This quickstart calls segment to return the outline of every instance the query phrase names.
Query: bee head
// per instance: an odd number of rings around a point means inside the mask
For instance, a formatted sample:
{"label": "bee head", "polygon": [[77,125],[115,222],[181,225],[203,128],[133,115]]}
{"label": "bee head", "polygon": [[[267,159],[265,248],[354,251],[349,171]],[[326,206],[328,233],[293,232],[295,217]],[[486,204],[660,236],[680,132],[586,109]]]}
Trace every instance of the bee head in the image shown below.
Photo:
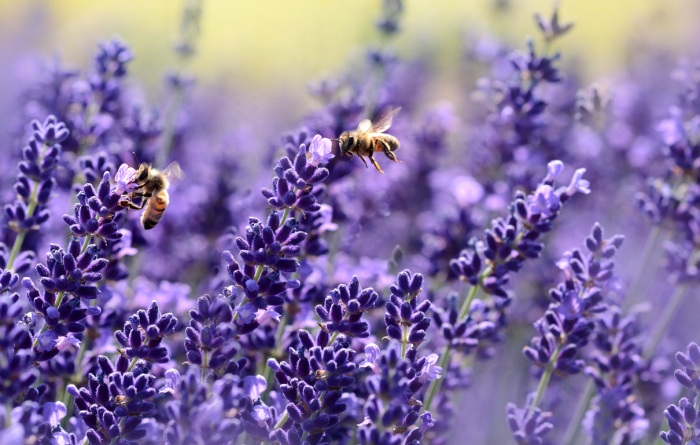
{"label": "bee head", "polygon": [[355,139],[350,133],[346,131],[341,134],[338,139],[339,144],[340,154],[351,157],[354,155],[350,150],[355,145]]}
{"label": "bee head", "polygon": [[142,163],[137,171],[136,176],[136,182],[137,182],[141,183],[146,181],[150,176],[151,172],[151,165],[147,163]]}

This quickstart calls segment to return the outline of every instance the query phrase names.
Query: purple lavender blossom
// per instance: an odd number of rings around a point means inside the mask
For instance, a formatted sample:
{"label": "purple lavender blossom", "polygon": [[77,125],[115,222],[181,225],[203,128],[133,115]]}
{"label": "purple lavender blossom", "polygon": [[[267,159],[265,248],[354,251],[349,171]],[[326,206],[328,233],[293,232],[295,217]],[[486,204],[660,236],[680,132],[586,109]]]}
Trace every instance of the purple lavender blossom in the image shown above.
{"label": "purple lavender blossom", "polygon": [[[34,76],[40,78],[0,122],[3,163],[14,173],[1,178],[6,206],[0,240],[0,442],[79,445],[275,444],[447,445],[458,442],[538,444],[588,442],[609,445],[649,443],[661,428],[663,406],[668,423],[660,438],[671,445],[697,442],[700,350],[694,342],[675,356],[681,367],[674,374],[667,350],[693,326],[696,303],[690,296],[699,282],[700,64],[683,61],[668,80],[668,51],[651,54],[656,41],[631,52],[624,71],[612,77],[612,97],[595,85],[584,85],[577,65],[563,64],[551,45],[572,31],[557,10],[535,18],[538,36],[517,52],[488,34],[471,35],[457,88],[426,55],[432,38],[421,39],[416,51],[396,51],[396,36],[415,31],[403,26],[404,1],[382,0],[374,31],[378,40],[357,52],[367,55],[311,87],[320,105],[303,119],[296,106],[276,106],[268,117],[205,80],[194,82],[184,67],[198,52],[195,42],[207,10],[196,0],[185,5],[175,51],[181,67],[166,76],[164,92],[145,91],[129,65],[142,47],[113,39],[100,43],[90,68],[66,69],[57,59]],[[385,175],[372,175],[333,153],[335,137],[388,106],[402,107],[407,116],[391,131],[401,142],[404,163]],[[123,196],[139,191],[130,162],[135,158],[159,168],[174,160],[188,167],[188,179],[171,189],[170,218],[156,231],[143,233],[135,212],[124,211]],[[606,237],[596,219],[623,229],[633,249],[618,255],[623,236]],[[634,199],[651,220],[650,241],[641,249],[648,228],[632,212]],[[280,144],[268,145],[279,122],[295,122]],[[436,103],[432,83],[439,79],[447,97],[472,99]],[[663,238],[666,272],[651,270]],[[489,413],[511,401],[505,408],[509,428]],[[24,138],[28,121],[30,138],[21,151],[12,149],[13,140]],[[511,8],[500,0],[493,18],[500,21]],[[568,246],[587,230],[583,248]],[[570,199],[578,194],[592,194],[584,201]],[[669,300],[667,281],[677,290]],[[512,358],[524,346],[525,357]]]}

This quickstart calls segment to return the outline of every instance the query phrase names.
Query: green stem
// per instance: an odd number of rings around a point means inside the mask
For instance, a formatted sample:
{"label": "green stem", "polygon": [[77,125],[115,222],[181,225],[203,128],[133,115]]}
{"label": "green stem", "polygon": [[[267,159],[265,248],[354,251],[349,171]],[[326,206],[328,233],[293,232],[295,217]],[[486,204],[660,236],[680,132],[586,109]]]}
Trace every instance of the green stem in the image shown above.
{"label": "green stem", "polygon": [[[7,270],[11,270],[24,242],[28,230],[21,230],[17,235],[10,253],[6,268]],[[39,182],[32,180],[33,184],[33,189],[29,199],[29,202],[27,208],[27,218],[33,217],[38,204],[37,195],[38,197]]]}
{"label": "green stem", "polygon": [[11,250],[7,265],[7,270],[12,270],[15,261],[19,253],[27,232],[23,231],[18,233]]}
{"label": "green stem", "polygon": [[262,274],[264,267],[263,265],[257,265],[256,268],[255,274],[253,278],[256,281],[258,281]]}
{"label": "green stem", "polygon": [[584,389],[579,398],[574,412],[566,430],[562,442],[565,445],[574,445],[574,442],[578,436],[579,429],[595,389],[593,381],[589,379]]}
{"label": "green stem", "polygon": [[[11,270],[18,255],[26,235],[27,231],[24,230],[19,232],[15,240],[9,256],[6,268],[7,270]],[[32,179],[33,187],[31,195],[30,195],[27,207],[27,218],[33,217],[38,204],[38,193],[40,182]],[[42,144],[37,162],[40,166],[42,164],[46,153],[47,146],[46,143]]]}
{"label": "green stem", "polygon": [[11,416],[12,410],[12,402],[8,401],[5,406],[6,415],[5,418],[5,428],[8,429],[12,426],[12,414]]}
{"label": "green stem", "polygon": [[288,419],[289,417],[288,411],[285,409],[283,416],[281,417],[275,425],[274,428],[275,429],[281,428]]}
{"label": "green stem", "polygon": [[651,258],[651,254],[655,249],[662,231],[660,224],[657,224],[649,231],[639,262],[636,268],[636,273],[629,287],[629,290],[623,304],[623,312],[627,312],[632,305],[635,303],[642,300],[641,290],[644,277],[648,276],[647,270],[649,266],[649,262]]}
{"label": "green stem", "polygon": [[[442,384],[443,378],[433,380],[430,384],[424,406],[424,410],[429,411],[433,401]],[[471,287],[467,297],[461,307],[458,319],[462,319],[468,315],[470,306],[476,297],[479,289],[479,285],[476,285]],[[443,373],[447,373],[449,360],[451,350],[451,344],[448,344],[440,357],[439,364],[443,369]]]}
{"label": "green stem", "polygon": [[676,287],[674,292],[664,308],[659,318],[659,322],[655,325],[643,352],[643,358],[648,359],[653,355],[664,334],[683,300],[687,290],[687,285],[681,284]]}
{"label": "green stem", "polygon": [[[431,382],[428,390],[428,394],[425,400],[424,407],[424,411],[429,411],[431,407],[432,403],[442,384],[443,378],[438,378]],[[451,345],[448,344],[440,358],[439,365],[443,369],[443,373],[447,373],[451,349]]]}
{"label": "green stem", "polygon": [[287,220],[289,216],[291,208],[287,207],[286,207],[281,218],[279,225],[280,227],[284,225],[284,224]]}
{"label": "green stem", "polygon": [[339,334],[339,332],[337,331],[333,333],[329,341],[329,345],[332,345],[335,340]]}
{"label": "green stem", "polygon": [[402,331],[401,352],[401,358],[405,358],[406,351],[408,343],[408,327],[406,326],[402,326]]}
{"label": "green stem", "polygon": [[459,314],[458,319],[462,319],[468,315],[470,307],[478,292],[480,286],[472,286],[467,297],[462,306]]}
{"label": "green stem", "polygon": [[529,408],[529,414],[533,414],[532,413],[536,407],[537,408],[543,397],[546,389],[553,373],[555,364],[560,354],[562,349],[562,345],[560,343],[555,350],[540,379],[535,397],[532,403]]}
{"label": "green stem", "polygon": [[201,381],[204,382],[205,380],[207,370],[208,366],[208,359],[209,359],[207,350],[203,350],[203,361],[201,371]]}
{"label": "green stem", "polygon": [[92,240],[93,237],[90,235],[91,236],[86,236],[81,248],[81,253],[84,253],[87,249]]}

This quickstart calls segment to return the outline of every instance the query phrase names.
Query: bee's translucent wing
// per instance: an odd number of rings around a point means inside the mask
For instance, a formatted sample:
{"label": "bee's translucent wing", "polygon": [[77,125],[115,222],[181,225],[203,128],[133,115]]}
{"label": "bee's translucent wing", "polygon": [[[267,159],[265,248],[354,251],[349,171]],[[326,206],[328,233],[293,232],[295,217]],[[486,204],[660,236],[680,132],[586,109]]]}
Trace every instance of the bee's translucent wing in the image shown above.
{"label": "bee's translucent wing", "polygon": [[386,131],[392,124],[393,119],[398,113],[401,109],[401,107],[397,107],[389,110],[378,119],[371,128],[371,132],[381,133]]}
{"label": "bee's translucent wing", "polygon": [[362,134],[366,133],[371,130],[372,125],[371,121],[368,119],[363,119],[359,124],[357,130],[358,133]]}
{"label": "bee's translucent wing", "polygon": [[175,182],[183,178],[183,173],[178,162],[173,160],[161,173],[171,182]]}

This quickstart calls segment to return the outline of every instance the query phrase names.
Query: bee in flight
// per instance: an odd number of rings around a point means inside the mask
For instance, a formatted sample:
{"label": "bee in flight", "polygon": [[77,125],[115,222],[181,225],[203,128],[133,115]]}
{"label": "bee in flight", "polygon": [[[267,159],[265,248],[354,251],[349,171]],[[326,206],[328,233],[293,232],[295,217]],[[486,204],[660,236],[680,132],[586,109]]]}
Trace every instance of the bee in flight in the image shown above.
{"label": "bee in flight", "polygon": [[[141,219],[144,229],[149,230],[153,228],[161,219],[165,210],[169,203],[169,195],[167,190],[171,182],[178,180],[182,177],[182,172],[177,162],[172,162],[162,171],[152,168],[149,163],[142,163],[134,176],[133,182],[136,186],[133,191],[123,197],[119,204],[124,207],[135,209],[144,209]],[[141,198],[140,204],[137,204],[132,201],[133,198]]]}
{"label": "bee in flight", "polygon": [[373,156],[375,152],[383,152],[387,158],[395,162],[402,163],[396,157],[394,153],[400,146],[399,140],[395,137],[389,134],[384,133],[391,125],[394,117],[401,109],[401,107],[391,109],[387,112],[374,123],[367,119],[362,120],[359,124],[356,130],[343,132],[338,139],[341,154],[352,158],[356,153],[364,163],[367,168],[369,166],[363,156],[368,156],[375,167],[380,173],[384,173]]}

